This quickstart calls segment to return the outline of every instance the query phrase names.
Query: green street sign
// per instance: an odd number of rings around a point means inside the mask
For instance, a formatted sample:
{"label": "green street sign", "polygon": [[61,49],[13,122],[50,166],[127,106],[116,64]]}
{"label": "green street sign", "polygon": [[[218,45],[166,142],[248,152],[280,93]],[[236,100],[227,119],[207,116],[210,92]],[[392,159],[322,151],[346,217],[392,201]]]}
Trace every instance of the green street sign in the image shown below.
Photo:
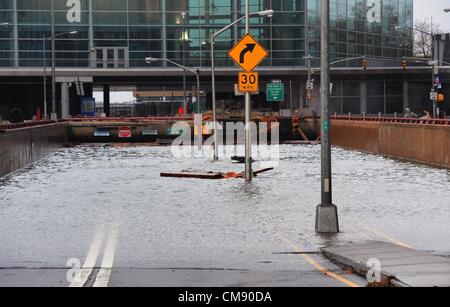
{"label": "green street sign", "polygon": [[267,85],[266,87],[267,101],[272,102],[281,102],[285,100],[285,87],[283,83],[272,83]]}

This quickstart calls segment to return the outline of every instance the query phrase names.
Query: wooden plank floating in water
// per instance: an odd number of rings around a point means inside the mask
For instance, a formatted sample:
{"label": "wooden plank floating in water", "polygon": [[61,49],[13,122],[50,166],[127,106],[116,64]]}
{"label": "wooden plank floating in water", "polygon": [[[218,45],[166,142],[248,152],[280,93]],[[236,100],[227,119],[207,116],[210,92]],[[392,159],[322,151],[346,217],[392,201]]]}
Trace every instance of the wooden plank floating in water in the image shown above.
{"label": "wooden plank floating in water", "polygon": [[224,179],[223,174],[219,173],[197,173],[181,172],[179,173],[161,173],[161,177],[172,178],[185,178],[204,179],[211,179],[209,180],[218,179]]}
{"label": "wooden plank floating in water", "polygon": [[[218,180],[223,179],[240,178],[244,177],[242,173],[236,173],[232,172],[228,173],[214,172],[205,173],[187,172],[181,172],[177,173],[161,173],[160,175],[161,177],[170,178],[184,178],[201,179]],[[267,169],[263,169],[253,172],[254,176],[273,170],[275,168],[265,168]]]}

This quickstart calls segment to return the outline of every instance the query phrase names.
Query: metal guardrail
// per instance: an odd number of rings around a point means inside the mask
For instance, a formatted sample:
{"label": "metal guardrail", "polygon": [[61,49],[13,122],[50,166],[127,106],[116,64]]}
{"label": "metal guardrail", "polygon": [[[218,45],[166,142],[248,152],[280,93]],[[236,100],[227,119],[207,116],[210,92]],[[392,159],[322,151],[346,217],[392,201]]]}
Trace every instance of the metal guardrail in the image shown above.
{"label": "metal guardrail", "polygon": [[56,121],[41,121],[39,122],[29,122],[10,124],[0,124],[0,131],[4,131],[18,129],[24,128],[41,126],[45,125],[52,124],[56,123]]}
{"label": "metal guardrail", "polygon": [[333,120],[345,120],[349,121],[368,122],[376,122],[391,123],[408,124],[431,125],[439,125],[450,126],[450,119],[440,119],[410,118],[388,117],[367,117],[357,116],[359,117],[353,116],[336,116],[334,115],[330,117]]}

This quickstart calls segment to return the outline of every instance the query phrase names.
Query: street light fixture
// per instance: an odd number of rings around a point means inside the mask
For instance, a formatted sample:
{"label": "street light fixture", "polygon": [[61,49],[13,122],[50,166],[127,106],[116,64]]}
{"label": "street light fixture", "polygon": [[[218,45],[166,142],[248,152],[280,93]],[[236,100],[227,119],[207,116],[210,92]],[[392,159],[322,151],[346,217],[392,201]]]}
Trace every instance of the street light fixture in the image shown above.
{"label": "street light fixture", "polygon": [[[146,63],[149,64],[154,63],[160,61],[164,61],[174,65],[186,71],[188,71],[195,75],[197,80],[197,103],[198,113],[201,114],[200,85],[200,72],[191,68],[187,67],[168,59],[162,58],[146,57],[148,58],[145,58]],[[202,136],[202,132],[198,131],[199,137],[201,140]],[[199,147],[201,147],[201,143],[199,143]]]}
{"label": "street light fixture", "polygon": [[[218,161],[218,153],[217,130],[217,123],[216,100],[216,96],[215,73],[215,61],[214,52],[215,38],[229,29],[243,20],[247,18],[247,16],[245,15],[230,24],[220,30],[216,32],[211,33],[210,38],[211,55],[210,53],[211,60],[211,64],[212,86],[212,97],[213,119],[213,127],[214,133],[213,137],[214,147],[214,161]],[[267,17],[271,18],[274,14],[274,10],[264,10],[259,12],[249,13],[248,17],[253,17],[257,16],[262,17]]]}

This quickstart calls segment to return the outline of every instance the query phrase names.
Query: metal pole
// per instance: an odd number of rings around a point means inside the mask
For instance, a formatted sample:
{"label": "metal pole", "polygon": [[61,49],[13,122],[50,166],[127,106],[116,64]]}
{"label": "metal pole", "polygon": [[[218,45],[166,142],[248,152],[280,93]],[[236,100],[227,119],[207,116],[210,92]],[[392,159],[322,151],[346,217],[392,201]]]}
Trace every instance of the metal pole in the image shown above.
{"label": "metal pole", "polygon": [[[183,24],[182,42],[183,62],[183,66],[186,66],[186,42],[185,38],[186,24],[186,12],[182,12]],[[186,98],[186,71],[187,70],[183,69],[183,111],[185,116],[187,115],[188,111],[187,103]]]}
{"label": "metal pole", "polygon": [[214,161],[218,161],[218,151],[217,132],[216,99],[216,95],[215,74],[215,65],[214,44],[214,33],[211,33],[210,41],[211,47],[211,64],[212,86],[212,97],[213,119],[213,131],[214,129],[213,140],[214,144],[213,147],[214,155],[213,157]]}
{"label": "metal pole", "polygon": [[321,24],[321,83],[320,87],[321,101],[321,204],[317,207],[316,220],[316,232],[321,233],[338,233],[339,229],[337,212],[337,208],[332,204],[332,183],[331,160],[331,153],[330,130],[331,126],[329,109],[330,89],[329,48],[329,0],[321,0],[322,5]]}
{"label": "metal pole", "polygon": [[[430,25],[431,43],[431,60],[433,64],[432,67],[432,82],[431,88],[433,91],[434,87],[435,69],[434,59],[435,61],[434,54],[434,46],[433,27],[433,17],[431,17]],[[436,118],[436,100],[434,100],[432,101],[433,107],[432,105],[433,109],[432,115],[433,113],[433,118]]]}
{"label": "metal pole", "polygon": [[197,81],[197,101],[198,113],[201,114],[202,114],[201,102],[200,97],[201,99],[200,94],[200,73],[198,72],[196,73]]}
{"label": "metal pole", "polygon": [[[245,97],[245,182],[251,182],[253,178],[252,164],[251,139],[251,97],[249,92],[246,92]],[[249,17],[249,11],[250,9],[249,0],[246,0],[246,6],[245,10],[246,20],[246,34],[249,34],[250,30]]]}
{"label": "metal pole", "polygon": [[44,120],[46,120],[48,115],[47,104],[47,78],[46,73],[47,69],[46,60],[46,44],[47,38],[45,34],[43,36],[43,63],[44,73],[43,77],[44,91],[44,111],[43,109],[44,115]]}
{"label": "metal pole", "polygon": [[[196,72],[197,84],[197,106],[198,114],[201,122],[203,120],[202,117],[201,105],[200,96],[200,75],[199,71]],[[203,141],[203,135],[202,126],[200,123],[200,125],[198,128],[198,147],[200,151],[202,149]]]}
{"label": "metal pole", "polygon": [[55,0],[51,0],[51,37],[52,59],[52,113],[51,117],[53,121],[57,119],[56,108],[56,73],[55,52]]}

